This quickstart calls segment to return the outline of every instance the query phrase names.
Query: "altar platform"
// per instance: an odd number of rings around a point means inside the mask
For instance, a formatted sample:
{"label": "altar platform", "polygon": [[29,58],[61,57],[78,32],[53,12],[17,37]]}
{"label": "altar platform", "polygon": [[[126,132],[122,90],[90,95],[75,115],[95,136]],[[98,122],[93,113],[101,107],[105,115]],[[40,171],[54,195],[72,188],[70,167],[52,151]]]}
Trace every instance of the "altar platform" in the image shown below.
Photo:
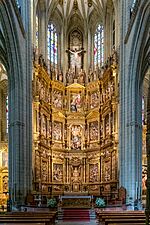
{"label": "altar platform", "polygon": [[83,195],[77,195],[77,192],[76,195],[68,195],[60,196],[61,207],[64,208],[71,208],[69,209],[74,208],[91,208],[92,201],[92,197],[91,196]]}

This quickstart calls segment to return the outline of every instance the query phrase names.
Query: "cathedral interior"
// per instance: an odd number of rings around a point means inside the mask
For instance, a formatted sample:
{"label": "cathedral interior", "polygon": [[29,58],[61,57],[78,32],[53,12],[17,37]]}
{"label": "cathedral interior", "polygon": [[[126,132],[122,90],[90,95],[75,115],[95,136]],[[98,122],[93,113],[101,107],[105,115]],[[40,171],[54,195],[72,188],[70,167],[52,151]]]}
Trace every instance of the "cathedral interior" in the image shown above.
{"label": "cathedral interior", "polygon": [[[148,114],[150,94],[150,70],[148,61],[149,49],[148,26],[150,2],[129,0],[122,3],[118,0],[61,0],[57,1],[51,0],[30,1],[30,5],[24,1],[18,0],[11,3],[0,1],[0,48],[1,52],[0,61],[0,205],[5,204],[10,197],[13,203],[22,204],[26,201],[28,195],[32,194],[36,203],[42,198],[43,203],[47,197],[53,196],[58,197],[63,195],[86,196],[102,196],[108,201],[119,199],[119,192],[120,186],[126,190],[126,201],[133,203],[137,199],[139,203],[139,207],[146,204],[146,181],[149,167],[147,156],[149,125]],[[138,31],[141,36],[134,44],[135,34],[138,30],[137,25],[140,12],[147,16],[142,25],[143,31]],[[5,19],[6,7],[13,16],[12,24],[9,24],[9,18]],[[13,32],[11,37],[10,30],[12,25]],[[130,7],[130,12],[126,11]]]}

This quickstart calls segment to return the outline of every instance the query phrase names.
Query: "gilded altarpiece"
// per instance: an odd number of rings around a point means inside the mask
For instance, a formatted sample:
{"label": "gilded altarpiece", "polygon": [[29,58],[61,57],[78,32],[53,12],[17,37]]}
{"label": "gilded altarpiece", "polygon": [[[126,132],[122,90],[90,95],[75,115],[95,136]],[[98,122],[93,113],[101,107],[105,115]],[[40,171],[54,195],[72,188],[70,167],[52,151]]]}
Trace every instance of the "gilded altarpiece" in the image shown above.
{"label": "gilded altarpiece", "polygon": [[7,204],[8,192],[8,144],[4,142],[1,142],[0,145],[0,205],[5,205]]}
{"label": "gilded altarpiece", "polygon": [[[58,196],[63,194],[72,195],[93,195],[97,196],[102,195],[111,198],[113,192],[117,192],[118,186],[118,179],[117,175],[118,168],[117,164],[118,160],[118,79],[117,64],[111,57],[111,61],[108,66],[99,72],[101,74],[95,74],[94,79],[89,79],[86,74],[81,69],[80,74],[66,84],[62,80],[50,79],[54,76],[48,74],[46,70],[40,65],[34,65],[33,82],[33,194],[43,196]],[[2,161],[0,168],[0,190],[2,195],[7,194],[8,180],[8,166],[6,158],[6,150],[1,156]],[[66,74],[66,80],[70,78]],[[88,79],[89,83],[84,84]],[[81,77],[85,79],[77,79]]]}
{"label": "gilded altarpiece", "polygon": [[[51,77],[40,65],[35,68],[33,84],[33,132],[34,136],[33,140],[34,176],[34,190],[36,194],[49,195],[59,195],[63,194],[72,195],[85,195],[89,194],[97,196],[101,194],[111,198],[112,190],[117,191],[118,185],[117,169],[118,135],[118,85],[117,64],[112,63],[96,76],[89,83],[85,84],[75,79],[65,84],[59,80],[51,80]],[[84,73],[84,77],[88,76]],[[66,80],[68,79],[66,73]]]}

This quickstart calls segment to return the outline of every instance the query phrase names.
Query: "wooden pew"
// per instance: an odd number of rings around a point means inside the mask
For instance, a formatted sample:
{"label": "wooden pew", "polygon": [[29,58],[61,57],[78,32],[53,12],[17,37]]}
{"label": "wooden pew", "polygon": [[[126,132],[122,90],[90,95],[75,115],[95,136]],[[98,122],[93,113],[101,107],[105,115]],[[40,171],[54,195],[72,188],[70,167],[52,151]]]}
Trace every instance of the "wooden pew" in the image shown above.
{"label": "wooden pew", "polygon": [[145,225],[145,222],[140,223],[142,222],[137,223],[129,222],[130,221],[124,223],[124,222],[119,223],[121,222],[118,223],[110,222],[109,225]]}
{"label": "wooden pew", "polygon": [[32,223],[33,225],[39,223],[44,223],[46,225],[52,225],[51,219],[47,218],[41,218],[43,219],[39,218],[25,218],[27,217],[20,218],[22,217],[18,218],[12,218],[6,217],[4,218],[0,218],[0,225],[4,225],[4,223],[10,224],[11,225],[13,223],[17,224],[18,223],[22,223],[26,224],[30,223],[30,224]]}
{"label": "wooden pew", "polygon": [[46,213],[42,212],[14,212],[8,213],[4,215],[0,215],[0,222],[3,221],[1,222],[6,222],[7,220],[7,223],[11,221],[13,222],[14,220],[16,223],[23,222],[27,223],[36,222],[37,224],[38,220],[40,222],[45,222],[46,225],[51,225],[55,224],[56,214],[57,213],[56,211],[52,212],[54,211]]}
{"label": "wooden pew", "polygon": [[143,218],[144,219],[139,219],[133,218],[135,219],[131,218],[115,218],[117,219],[112,218],[110,219],[105,219],[104,223],[102,224],[107,225],[111,225],[115,224],[116,225],[120,224],[125,225],[125,224],[127,225],[131,225],[135,224],[138,225],[142,223],[143,224],[145,223],[145,219]]}
{"label": "wooden pew", "polygon": [[[117,212],[104,211],[100,213],[97,213],[97,217],[99,224],[106,224],[104,223],[108,220],[110,222],[109,220],[114,220],[119,221],[120,219],[122,223],[124,219],[125,220],[132,220],[130,221],[128,222],[130,223],[131,221],[137,223],[137,218],[139,221],[139,223],[141,219],[142,221],[140,222],[145,222],[145,215],[143,211],[131,211],[119,212],[121,211]],[[118,221],[117,224],[119,223]]]}

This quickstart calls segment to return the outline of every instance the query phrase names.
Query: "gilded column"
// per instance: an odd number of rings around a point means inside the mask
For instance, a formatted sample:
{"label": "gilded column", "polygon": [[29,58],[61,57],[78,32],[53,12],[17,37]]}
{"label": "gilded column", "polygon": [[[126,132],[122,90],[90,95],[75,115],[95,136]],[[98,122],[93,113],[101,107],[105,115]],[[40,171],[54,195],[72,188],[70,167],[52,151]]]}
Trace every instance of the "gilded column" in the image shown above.
{"label": "gilded column", "polygon": [[109,113],[109,135],[111,135],[111,113]]}
{"label": "gilded column", "polygon": [[147,186],[146,201],[146,208],[145,212],[146,216],[146,225],[149,225],[149,221],[150,209],[150,88],[149,86],[148,93],[147,109],[147,128],[146,141],[147,157]]}

